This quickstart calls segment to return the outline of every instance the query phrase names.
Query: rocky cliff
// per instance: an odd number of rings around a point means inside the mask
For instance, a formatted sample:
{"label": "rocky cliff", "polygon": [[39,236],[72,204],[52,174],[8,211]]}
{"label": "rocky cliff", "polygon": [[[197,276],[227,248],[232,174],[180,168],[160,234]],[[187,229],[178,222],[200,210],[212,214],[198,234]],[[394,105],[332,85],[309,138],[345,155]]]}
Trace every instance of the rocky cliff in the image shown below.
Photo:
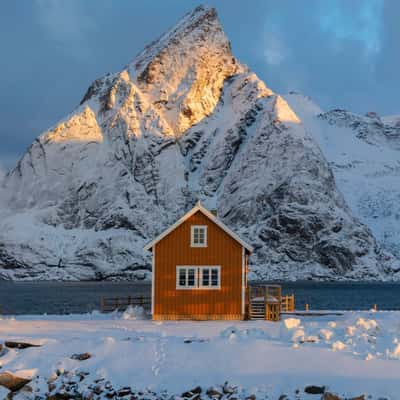
{"label": "rocky cliff", "polygon": [[80,104],[70,115],[36,139],[2,184],[7,197],[0,224],[0,276],[7,279],[140,279],[150,276],[150,257],[141,250],[145,243],[187,211],[199,198],[207,207],[217,209],[220,218],[255,246],[251,261],[253,277],[289,279],[393,279],[398,266],[394,258],[381,249],[368,228],[356,219],[337,188],[333,172],[318,143],[283,97],[276,94],[232,55],[230,44],[219,22],[214,8],[198,7],[182,19],[176,26],[149,45],[121,71],[98,79],[89,87]]}

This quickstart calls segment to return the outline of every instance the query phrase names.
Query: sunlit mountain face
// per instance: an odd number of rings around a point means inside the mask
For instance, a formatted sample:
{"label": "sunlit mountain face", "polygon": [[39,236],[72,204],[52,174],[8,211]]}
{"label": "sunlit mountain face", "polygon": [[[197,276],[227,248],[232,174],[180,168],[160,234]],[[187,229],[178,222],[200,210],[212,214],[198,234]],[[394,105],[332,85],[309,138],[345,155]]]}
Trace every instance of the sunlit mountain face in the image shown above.
{"label": "sunlit mountain face", "polygon": [[150,44],[121,71],[97,79],[87,90],[80,104],[71,114],[37,138],[2,183],[2,215],[0,221],[0,276],[7,279],[141,279],[150,277],[150,257],[143,250],[143,245],[181,216],[200,199],[206,207],[217,210],[219,218],[256,247],[251,259],[252,277],[266,279],[398,279],[400,267],[389,246],[384,249],[366,223],[351,200],[351,193],[360,193],[356,178],[353,185],[344,186],[335,157],[324,144],[324,124],[334,126],[340,118],[331,123],[329,113],[322,117],[304,101],[276,94],[232,54],[230,44],[213,8],[198,7],[178,22],[172,29]]}

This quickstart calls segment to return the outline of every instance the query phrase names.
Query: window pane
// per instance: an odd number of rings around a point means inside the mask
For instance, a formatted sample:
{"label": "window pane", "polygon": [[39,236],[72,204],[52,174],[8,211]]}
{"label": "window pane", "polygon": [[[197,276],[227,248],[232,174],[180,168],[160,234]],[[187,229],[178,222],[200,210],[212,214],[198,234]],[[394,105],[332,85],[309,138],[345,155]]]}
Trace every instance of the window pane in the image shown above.
{"label": "window pane", "polygon": [[179,286],[186,286],[186,269],[180,269],[179,272]]}
{"label": "window pane", "polygon": [[194,244],[198,244],[199,242],[199,230],[198,228],[194,228],[193,231],[193,242]]}
{"label": "window pane", "polygon": [[218,286],[219,281],[218,277],[219,273],[218,275],[219,270],[217,269],[212,269],[211,274],[211,285],[214,286]]}
{"label": "window pane", "polygon": [[195,286],[195,269],[191,268],[192,269],[188,269],[188,282],[187,286],[191,286],[189,287]]}
{"label": "window pane", "polygon": [[202,271],[202,286],[209,286],[210,284],[210,270],[206,268],[203,268]]}

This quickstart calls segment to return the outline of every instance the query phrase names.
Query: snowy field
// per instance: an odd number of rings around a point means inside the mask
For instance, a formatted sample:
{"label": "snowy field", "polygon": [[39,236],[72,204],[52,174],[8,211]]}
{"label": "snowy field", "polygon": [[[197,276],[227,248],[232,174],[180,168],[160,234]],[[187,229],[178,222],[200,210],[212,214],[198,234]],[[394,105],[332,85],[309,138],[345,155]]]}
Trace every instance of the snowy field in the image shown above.
{"label": "snowy field", "polygon": [[[3,317],[0,321],[0,362],[0,375],[9,372],[16,376],[33,380],[14,399],[46,398],[46,393],[73,392],[86,394],[90,398],[141,398],[168,398],[172,395],[179,395],[198,386],[202,388],[201,398],[219,398],[218,391],[224,398],[239,399],[254,395],[258,398],[278,399],[285,393],[288,399],[320,399],[321,395],[305,394],[304,389],[307,385],[325,386],[326,391],[337,393],[342,398],[350,398],[364,394],[366,399],[400,399],[400,312],[346,312],[339,316],[328,316],[287,318],[278,323],[262,321],[236,322],[154,322],[144,319],[133,309],[125,313],[104,315],[97,313],[66,316],[39,316]],[[10,346],[9,341],[35,344],[40,346],[21,349]],[[8,390],[0,387],[0,399],[6,398]],[[125,387],[130,387],[118,397],[113,393]],[[129,391],[136,392],[135,396],[121,396]],[[196,392],[187,397],[199,399]],[[87,393],[99,393],[91,397]]]}

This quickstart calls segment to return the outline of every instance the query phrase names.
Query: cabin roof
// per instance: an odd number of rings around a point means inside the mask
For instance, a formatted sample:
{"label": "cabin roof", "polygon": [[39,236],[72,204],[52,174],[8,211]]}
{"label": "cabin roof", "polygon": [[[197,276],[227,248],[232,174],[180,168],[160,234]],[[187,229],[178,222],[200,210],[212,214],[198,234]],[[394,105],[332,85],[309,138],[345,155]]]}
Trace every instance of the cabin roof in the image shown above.
{"label": "cabin roof", "polygon": [[196,205],[176,222],[164,231],[153,240],[144,246],[144,250],[150,251],[153,246],[165,237],[193,215],[199,211],[202,213],[231,237],[239,243],[250,253],[253,251],[253,247],[244,241],[235,233],[222,222],[213,214],[202,205],[199,200]]}

